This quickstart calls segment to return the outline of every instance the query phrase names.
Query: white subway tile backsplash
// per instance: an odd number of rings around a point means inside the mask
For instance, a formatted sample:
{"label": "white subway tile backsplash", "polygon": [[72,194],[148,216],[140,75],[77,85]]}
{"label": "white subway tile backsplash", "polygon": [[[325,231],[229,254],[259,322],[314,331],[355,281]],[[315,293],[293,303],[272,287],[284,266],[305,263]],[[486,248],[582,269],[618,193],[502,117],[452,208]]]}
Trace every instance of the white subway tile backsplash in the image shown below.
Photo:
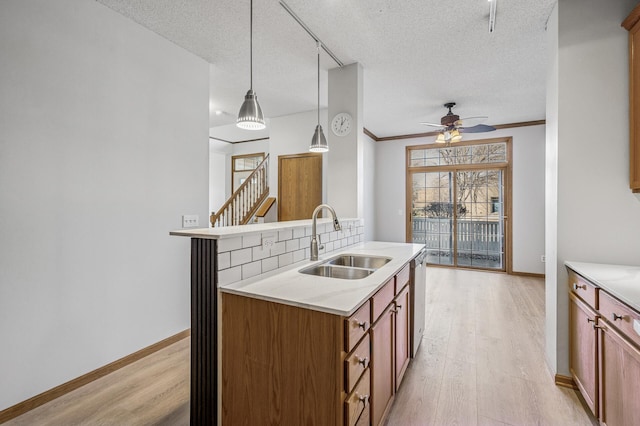
{"label": "white subway tile backsplash", "polygon": [[241,268],[242,267],[238,266],[237,267],[226,269],[222,271],[218,271],[218,284],[223,285],[242,280]]}
{"label": "white subway tile backsplash", "polygon": [[263,273],[265,273],[269,271],[274,270],[278,268],[278,258],[279,257],[275,256],[274,257],[270,257],[263,260],[262,261],[262,269]]}
{"label": "white subway tile backsplash", "polygon": [[305,259],[305,251],[306,250],[302,249],[293,252],[293,263],[295,263],[301,261]]}
{"label": "white subway tile backsplash", "polygon": [[271,251],[271,256],[276,256],[281,254],[285,252],[286,250],[286,243],[283,241],[276,243],[272,246]]}
{"label": "white subway tile backsplash", "polygon": [[231,261],[230,252],[224,252],[218,254],[218,259],[217,257],[218,263],[218,270],[228,269],[231,265]]}
{"label": "white subway tile backsplash", "polygon": [[301,228],[303,227],[299,228],[294,228],[293,231],[293,238],[299,238],[304,237],[305,233],[305,228]]}
{"label": "white subway tile backsplash", "polygon": [[247,249],[236,250],[231,252],[231,266],[235,266],[250,262],[251,262],[252,258],[252,248],[245,248]]}
{"label": "white subway tile backsplash", "polygon": [[242,247],[244,248],[257,246],[261,245],[262,241],[261,234],[257,233],[259,234],[246,235],[242,237]]}
{"label": "white subway tile backsplash", "polygon": [[242,237],[238,236],[238,237],[227,238],[218,240],[217,247],[219,253],[227,251],[236,250],[242,248]]}
{"label": "white subway tile backsplash", "polygon": [[291,253],[285,253],[279,256],[278,257],[278,261],[279,267],[283,267],[289,265],[294,262],[293,261],[293,253],[289,252]]}
{"label": "white subway tile backsplash", "polygon": [[270,256],[270,249],[263,249],[262,246],[251,247],[252,253],[252,260],[260,260],[266,258]]}
{"label": "white subway tile backsplash", "polygon": [[[270,232],[269,238],[278,239],[270,248],[262,249],[262,234],[256,234],[227,238],[218,241],[218,275],[219,281],[222,285],[255,276],[310,258],[311,226]],[[319,250],[319,254],[324,255],[362,241],[364,229],[360,221],[343,221],[341,231],[334,231],[332,223],[317,224],[318,244],[324,247]]]}
{"label": "white subway tile backsplash", "polygon": [[286,252],[289,252],[294,251],[299,249],[299,239],[292,239],[286,241]]}
{"label": "white subway tile backsplash", "polygon": [[260,274],[262,273],[262,262],[260,261],[254,261],[256,262],[247,263],[242,265],[242,279],[246,279]]}
{"label": "white subway tile backsplash", "polygon": [[324,244],[324,252],[326,253],[330,252],[334,250],[334,242],[328,242]]}
{"label": "white subway tile backsplash", "polygon": [[282,241],[289,240],[293,238],[293,234],[292,229],[286,229],[278,232],[278,241]]}

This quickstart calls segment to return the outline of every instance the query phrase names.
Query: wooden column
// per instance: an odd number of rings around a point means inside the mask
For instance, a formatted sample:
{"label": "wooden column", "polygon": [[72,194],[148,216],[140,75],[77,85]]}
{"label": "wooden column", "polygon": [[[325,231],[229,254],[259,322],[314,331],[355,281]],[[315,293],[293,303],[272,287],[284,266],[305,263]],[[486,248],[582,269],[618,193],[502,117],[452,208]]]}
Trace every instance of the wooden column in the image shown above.
{"label": "wooden column", "polygon": [[216,425],[218,414],[218,367],[217,344],[218,340],[217,323],[218,310],[217,301],[217,241],[212,239],[191,238],[191,361],[190,422],[191,426],[202,425]]}

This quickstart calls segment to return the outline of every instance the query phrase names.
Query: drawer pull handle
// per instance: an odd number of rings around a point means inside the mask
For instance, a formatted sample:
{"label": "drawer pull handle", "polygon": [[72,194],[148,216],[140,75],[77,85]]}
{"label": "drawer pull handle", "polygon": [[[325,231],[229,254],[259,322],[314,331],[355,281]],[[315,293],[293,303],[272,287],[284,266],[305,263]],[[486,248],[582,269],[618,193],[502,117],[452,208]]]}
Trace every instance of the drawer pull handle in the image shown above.
{"label": "drawer pull handle", "polygon": [[402,305],[396,304],[396,306],[398,310],[401,309],[402,309]]}
{"label": "drawer pull handle", "polygon": [[615,312],[613,313],[612,314],[613,321],[620,320],[624,319],[622,315],[617,315]]}
{"label": "drawer pull handle", "polygon": [[360,321],[356,320],[357,324],[358,327],[364,329],[362,330],[366,330],[367,324],[367,322],[365,321]]}
{"label": "drawer pull handle", "polygon": [[365,369],[368,363],[368,358],[366,357],[363,358],[357,357],[357,361],[359,365],[360,363]]}
{"label": "drawer pull handle", "polygon": [[365,408],[368,404],[369,402],[369,395],[360,395],[362,396],[358,396],[358,400],[363,403],[363,404]]}
{"label": "drawer pull handle", "polygon": [[595,323],[595,320],[590,318],[587,318],[587,322],[589,323],[593,323],[591,322]]}
{"label": "drawer pull handle", "polygon": [[576,283],[573,284],[573,289],[577,291],[578,289],[582,289],[586,290],[587,288],[586,284],[582,285],[579,285]]}

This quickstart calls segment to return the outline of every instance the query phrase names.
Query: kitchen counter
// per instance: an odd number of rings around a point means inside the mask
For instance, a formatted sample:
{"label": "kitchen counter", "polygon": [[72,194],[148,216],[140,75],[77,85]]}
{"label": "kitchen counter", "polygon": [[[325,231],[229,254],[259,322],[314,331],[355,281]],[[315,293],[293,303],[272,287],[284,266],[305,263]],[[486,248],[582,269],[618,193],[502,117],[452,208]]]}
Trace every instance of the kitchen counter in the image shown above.
{"label": "kitchen counter", "polygon": [[603,264],[565,261],[565,265],[574,271],[602,289],[639,312],[640,312],[640,266],[634,266]]}
{"label": "kitchen counter", "polygon": [[[387,242],[367,242],[350,246],[320,257],[318,261],[301,261],[284,268],[244,280],[220,286],[220,291],[319,311],[344,316],[350,316],[365,301],[374,294],[408,262],[419,253],[424,246],[420,244],[392,243]],[[320,263],[335,256],[345,253],[389,257],[393,259],[366,278],[350,280],[303,274],[298,271],[311,265]]]}

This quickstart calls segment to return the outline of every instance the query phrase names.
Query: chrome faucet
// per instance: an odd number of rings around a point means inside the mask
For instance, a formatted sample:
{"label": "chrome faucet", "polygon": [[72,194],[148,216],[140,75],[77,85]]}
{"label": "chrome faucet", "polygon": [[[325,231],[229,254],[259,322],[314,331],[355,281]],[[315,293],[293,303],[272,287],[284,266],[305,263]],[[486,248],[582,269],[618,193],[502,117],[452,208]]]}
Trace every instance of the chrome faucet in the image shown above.
{"label": "chrome faucet", "polygon": [[[330,206],[326,204],[322,204],[316,207],[312,215],[312,236],[310,250],[310,260],[314,261],[318,260],[318,252],[319,248],[318,244],[320,239],[317,235],[316,225],[317,217],[318,213],[324,208],[328,210],[331,214],[333,219],[333,226],[335,231],[340,231],[341,227],[336,215],[335,210]],[[324,248],[321,245],[320,248]]]}

